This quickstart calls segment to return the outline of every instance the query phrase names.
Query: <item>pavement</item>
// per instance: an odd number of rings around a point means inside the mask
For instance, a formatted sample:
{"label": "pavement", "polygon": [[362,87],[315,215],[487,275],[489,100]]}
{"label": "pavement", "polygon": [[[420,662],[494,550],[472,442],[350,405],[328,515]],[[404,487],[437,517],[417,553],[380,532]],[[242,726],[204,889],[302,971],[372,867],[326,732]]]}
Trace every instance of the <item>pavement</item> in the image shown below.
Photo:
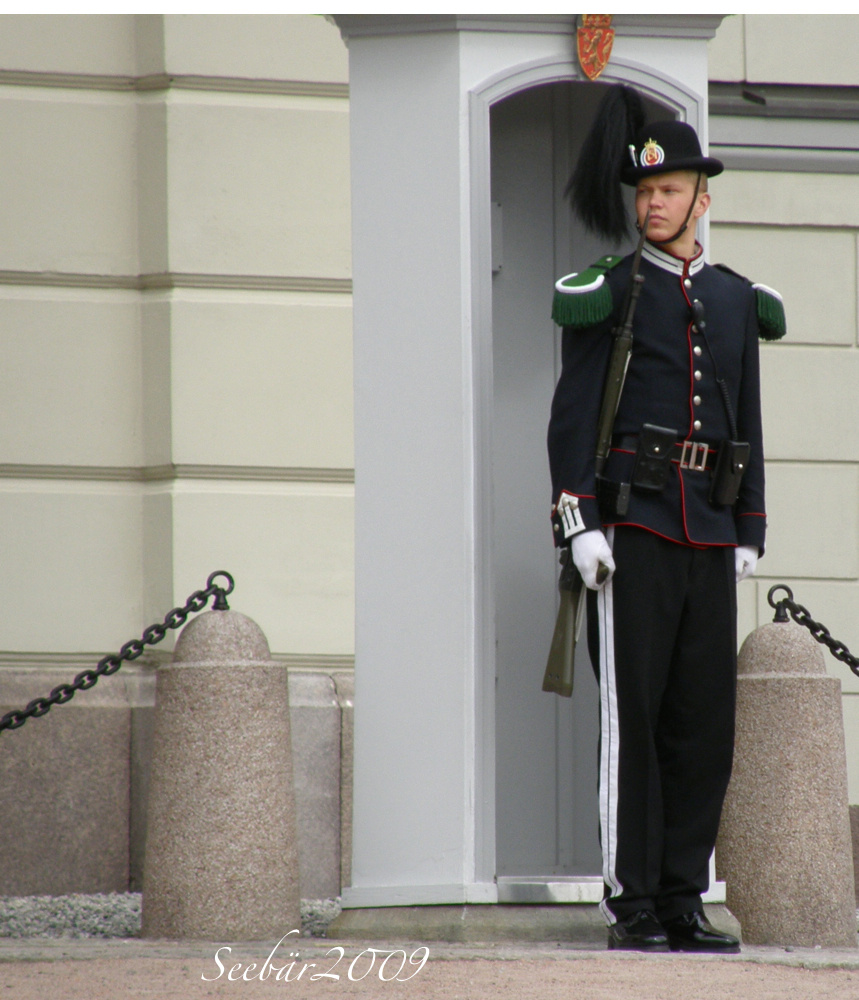
{"label": "pavement", "polygon": [[279,942],[176,942],[131,938],[0,938],[0,1000],[189,1000],[232,997],[253,1000],[287,997],[311,1000],[328,996],[348,998],[417,998],[428,1000],[666,1000],[859,1000],[859,951],[748,946],[735,956],[622,953],[585,949],[566,944],[497,944],[387,943],[300,937],[294,932]]}

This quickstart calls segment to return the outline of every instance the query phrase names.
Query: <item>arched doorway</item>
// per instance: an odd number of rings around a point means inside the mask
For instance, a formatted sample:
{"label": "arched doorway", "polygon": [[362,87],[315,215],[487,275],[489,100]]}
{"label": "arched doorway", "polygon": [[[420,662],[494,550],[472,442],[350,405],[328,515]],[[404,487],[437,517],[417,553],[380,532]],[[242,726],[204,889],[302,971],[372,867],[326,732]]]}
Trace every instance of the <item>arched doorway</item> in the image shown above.
{"label": "arched doorway", "polygon": [[[579,900],[590,881],[595,900],[601,896],[597,801],[598,691],[582,637],[577,653],[574,696],[571,700],[542,692],[541,683],[557,609],[556,562],[549,525],[550,485],[545,440],[551,398],[560,369],[560,334],[550,317],[553,283],[557,276],[584,268],[605,252],[627,252],[631,245],[609,246],[585,231],[572,214],[563,190],[605,88],[601,84],[567,81],[534,86],[499,101],[490,109],[491,188],[493,231],[493,406],[492,419],[493,555],[495,578],[496,869],[500,901]],[[647,106],[651,118],[664,117],[672,112],[652,102]]]}

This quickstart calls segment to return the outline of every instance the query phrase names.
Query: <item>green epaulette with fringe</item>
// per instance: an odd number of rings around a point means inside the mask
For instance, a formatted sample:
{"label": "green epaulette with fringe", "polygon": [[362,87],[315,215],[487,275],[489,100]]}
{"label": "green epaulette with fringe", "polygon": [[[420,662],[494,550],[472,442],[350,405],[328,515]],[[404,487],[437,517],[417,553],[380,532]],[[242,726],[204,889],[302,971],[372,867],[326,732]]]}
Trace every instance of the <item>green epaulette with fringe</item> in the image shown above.
{"label": "green epaulette with fringe", "polygon": [[725,265],[717,263],[716,267],[724,272],[738,277],[752,285],[756,298],[756,308],[760,335],[761,339],[769,341],[781,339],[786,334],[786,318],[782,296],[772,288],[759,283],[753,283]]}
{"label": "green epaulette with fringe", "polygon": [[613,306],[611,291],[603,276],[623,260],[622,256],[606,255],[585,270],[567,275],[556,282],[553,303],[552,316],[555,323],[561,327],[585,328],[603,322],[611,314]]}
{"label": "green epaulette with fringe", "polygon": [[783,338],[786,332],[786,319],[783,301],[781,295],[776,291],[759,283],[753,283],[752,288],[755,289],[757,313],[761,338],[767,340],[777,340]]}

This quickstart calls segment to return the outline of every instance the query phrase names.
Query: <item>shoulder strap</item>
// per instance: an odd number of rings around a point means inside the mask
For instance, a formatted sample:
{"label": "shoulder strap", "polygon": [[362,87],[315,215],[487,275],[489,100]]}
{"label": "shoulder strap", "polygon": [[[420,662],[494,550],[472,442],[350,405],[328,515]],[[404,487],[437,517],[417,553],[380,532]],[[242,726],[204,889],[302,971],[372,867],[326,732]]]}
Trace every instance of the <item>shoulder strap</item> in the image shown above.
{"label": "shoulder strap", "polygon": [[752,286],[756,297],[756,307],[761,339],[769,341],[781,339],[786,333],[786,318],[782,296],[775,290],[759,283],[753,283],[747,278],[723,264],[715,264],[716,268],[723,272],[738,278]]}

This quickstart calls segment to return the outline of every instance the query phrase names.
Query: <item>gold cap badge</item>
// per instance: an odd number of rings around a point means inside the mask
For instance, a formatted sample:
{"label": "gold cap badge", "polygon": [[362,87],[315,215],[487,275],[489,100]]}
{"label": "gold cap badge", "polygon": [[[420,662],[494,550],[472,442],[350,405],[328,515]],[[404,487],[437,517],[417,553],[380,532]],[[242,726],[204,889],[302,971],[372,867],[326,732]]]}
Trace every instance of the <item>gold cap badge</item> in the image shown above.
{"label": "gold cap badge", "polygon": [[663,163],[665,159],[665,154],[663,149],[656,141],[651,138],[644,143],[640,158],[640,163],[642,167],[654,167]]}

